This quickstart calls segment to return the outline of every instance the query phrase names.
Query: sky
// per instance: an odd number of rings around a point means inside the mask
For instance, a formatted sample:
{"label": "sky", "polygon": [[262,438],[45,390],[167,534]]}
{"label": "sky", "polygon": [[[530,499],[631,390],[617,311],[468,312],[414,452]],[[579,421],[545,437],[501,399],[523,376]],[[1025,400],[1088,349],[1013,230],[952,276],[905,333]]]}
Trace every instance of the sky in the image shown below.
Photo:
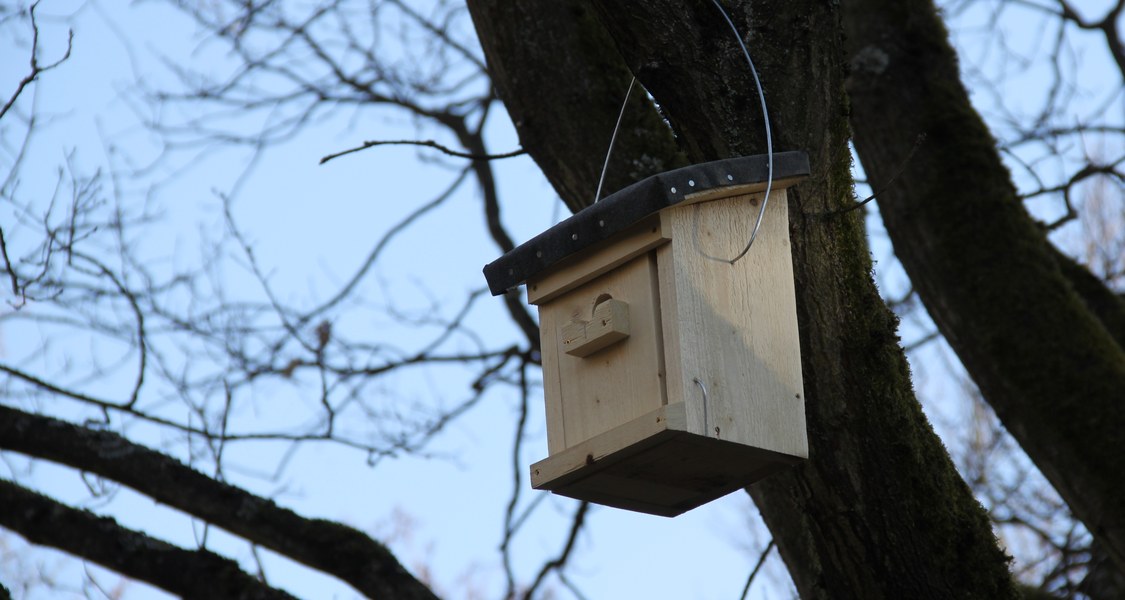
{"label": "sky", "polygon": [[[42,57],[60,56],[69,26],[75,33],[73,56],[53,72],[45,73],[19,108],[25,112],[33,100],[41,114],[52,115],[35,139],[21,172],[23,197],[50,198],[60,165],[70,162],[75,172],[111,171],[129,162],[155,165],[139,175],[107,185],[106,196],[157,210],[162,218],[141,232],[139,241],[151,265],[170,270],[205,260],[200,245],[224,228],[220,194],[233,196],[233,214],[276,290],[290,301],[308,303],[338,288],[382,234],[416,207],[438,195],[455,175],[456,160],[420,161],[428,152],[402,147],[377,148],[320,165],[319,158],[370,139],[406,139],[419,135],[405,118],[335,115],[251,161],[247,151],[207,146],[160,162],[160,142],[142,123],[153,113],[138,100],[136,81],[152,89],[174,84],[168,65],[222,70],[229,60],[179,13],[158,2],[116,3],[45,0],[40,6]],[[268,444],[234,449],[226,456],[236,483],[308,516],[340,520],[383,539],[414,573],[427,572],[439,593],[448,598],[498,597],[504,583],[498,552],[504,509],[512,491],[511,448],[517,405],[513,389],[499,385],[425,449],[425,456],[401,456],[370,466],[362,453],[324,444],[304,446],[291,456]],[[768,537],[747,495],[738,492],[672,520],[601,507],[593,509],[568,576],[589,598],[736,598]],[[436,304],[449,316],[466,294],[485,286],[480,268],[499,254],[485,233],[478,194],[468,185],[392,243],[365,284],[369,313],[354,311],[335,327],[404,347],[416,342],[414,330],[398,325],[388,308],[420,316]],[[193,547],[204,533],[198,524],[123,488],[106,500],[89,501],[87,483],[68,470],[4,455],[0,477],[16,477],[51,495],[108,514],[173,543]],[[505,225],[523,241],[566,216],[555,194],[527,156],[497,162]],[[47,550],[28,551],[18,537],[0,535],[0,578],[20,596],[13,583],[38,571],[55,575],[70,592],[34,587],[26,598],[80,597],[84,566]],[[525,582],[562,547],[574,501],[549,495],[516,541],[516,571]],[[368,391],[397,401],[451,405],[466,396],[466,373],[424,368],[382,380]],[[257,424],[283,422],[308,410],[310,389],[276,384],[258,389],[242,416]],[[351,598],[357,595],[340,583],[264,553],[270,582],[307,598]],[[964,395],[947,371],[959,369],[940,343],[912,357],[917,387],[933,399]],[[0,320],[0,359],[15,360],[33,351],[40,337],[53,333],[43,324]],[[478,335],[487,340],[511,340],[517,335],[496,299],[477,302],[469,316]],[[527,484],[526,466],[546,456],[545,423],[535,400],[523,456],[522,507],[540,500]],[[872,223],[872,248],[885,294],[892,297],[906,288],[876,219]],[[750,598],[791,598],[792,588],[774,551]],[[223,284],[234,297],[260,297],[261,291],[242,263],[224,267]],[[971,69],[991,61],[986,43],[972,39],[988,29],[983,15],[961,15],[965,21],[981,23],[958,40],[980,54],[962,62]],[[89,340],[72,337],[36,366],[47,371],[62,366],[65,355],[90,356]],[[487,132],[492,150],[502,152],[519,146],[507,118],[500,114]],[[26,56],[26,38],[12,22],[4,24],[0,55]],[[966,403],[927,403],[928,412],[939,428],[963,415]],[[26,72],[26,61],[6,59],[0,62],[0,89],[5,95]],[[246,546],[210,530],[207,544],[230,551],[252,569]],[[0,212],[13,248],[30,243],[34,232],[9,226],[13,208],[5,205]],[[903,338],[908,344],[930,332],[925,319],[903,323]],[[161,591],[129,582],[125,598],[160,598]],[[1037,35],[1031,27],[1005,40],[1012,45],[1034,44]],[[144,427],[134,427],[129,436],[158,445],[166,442]],[[93,577],[107,587],[118,585],[118,576],[92,567]],[[76,419],[73,406],[44,406],[44,411]],[[9,148],[14,134],[6,118],[0,137]],[[117,394],[126,383],[111,377],[104,385]],[[286,467],[282,478],[269,477],[284,459]],[[10,169],[10,153],[4,153],[0,169]],[[570,594],[555,583],[558,598]]]}

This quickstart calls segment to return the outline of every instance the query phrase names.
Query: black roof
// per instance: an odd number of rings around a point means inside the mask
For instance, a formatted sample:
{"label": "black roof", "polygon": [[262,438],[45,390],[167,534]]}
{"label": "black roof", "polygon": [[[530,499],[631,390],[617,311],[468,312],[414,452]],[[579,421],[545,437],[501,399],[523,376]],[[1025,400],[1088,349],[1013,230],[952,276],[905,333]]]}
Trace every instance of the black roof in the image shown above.
{"label": "black roof", "polygon": [[[654,175],[613,193],[552,227],[485,266],[484,273],[492,295],[500,295],[575,253],[619,233],[655,212],[683,201],[687,195],[725,186],[765,183],[768,177],[768,155],[755,155],[721,160],[688,166]],[[807,154],[798,150],[773,154],[773,181],[808,175],[810,171]]]}

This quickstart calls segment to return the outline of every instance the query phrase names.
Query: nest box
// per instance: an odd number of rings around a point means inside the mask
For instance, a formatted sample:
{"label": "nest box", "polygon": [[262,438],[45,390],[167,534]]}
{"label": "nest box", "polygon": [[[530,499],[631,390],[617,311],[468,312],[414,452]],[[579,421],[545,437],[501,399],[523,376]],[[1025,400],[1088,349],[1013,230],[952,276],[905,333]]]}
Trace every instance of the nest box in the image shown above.
{"label": "nest box", "polygon": [[494,296],[526,283],[529,301],[539,309],[549,457],[531,466],[532,487],[596,503],[665,516],[677,515],[749,484],[808,455],[788,221],[786,189],[809,174],[808,156],[799,152],[775,153],[772,188],[757,238],[748,255],[730,264],[746,245],[757,220],[767,182],[767,156],[742,157],[686,167],[656,175],[617,192],[542,233],[484,268]]}

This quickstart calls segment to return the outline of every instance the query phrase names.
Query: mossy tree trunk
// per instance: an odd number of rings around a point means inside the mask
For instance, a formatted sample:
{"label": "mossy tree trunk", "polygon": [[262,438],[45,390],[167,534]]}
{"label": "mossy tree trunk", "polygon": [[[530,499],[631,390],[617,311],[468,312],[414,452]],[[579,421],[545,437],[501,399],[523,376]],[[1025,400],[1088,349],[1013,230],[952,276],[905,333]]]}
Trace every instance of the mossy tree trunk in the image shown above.
{"label": "mossy tree trunk", "polygon": [[[896,320],[880,299],[871,278],[871,265],[859,211],[843,212],[852,202],[843,44],[837,8],[826,2],[772,0],[731,4],[729,9],[745,40],[749,39],[769,101],[776,150],[802,149],[809,152],[813,176],[790,193],[790,216],[811,456],[805,464],[757,484],[751,489],[803,598],[1015,598],[1004,554],[998,549],[985,514],[961,480],[914,398],[905,359],[896,335]],[[653,96],[677,135],[678,144],[692,162],[765,152],[761,113],[750,72],[723,18],[710,2],[639,1],[593,2],[605,31],[589,18],[588,3],[574,0],[511,3],[504,0],[469,0],[498,89],[513,115],[533,111],[550,117],[516,122],[522,142],[553,181],[596,171],[604,155],[600,151],[572,153],[587,138],[608,140],[611,126],[593,130],[587,123],[612,123],[618,106],[595,96],[581,103],[550,95],[522,74],[545,73],[562,82],[598,81],[598,71],[572,59],[589,54],[604,62],[625,61]],[[616,151],[622,161],[666,151],[649,147],[633,134]],[[614,85],[591,84],[591,95],[624,88],[618,69],[609,69],[602,75]],[[566,198],[568,190],[593,189],[594,181],[576,180],[555,188]],[[551,165],[583,166],[551,174]],[[517,24],[515,32],[497,33]]]}
{"label": "mossy tree trunk", "polygon": [[[1000,419],[1120,568],[1125,571],[1125,373],[1125,352],[1122,345],[1125,304],[1076,263],[1056,251],[1022,205],[991,136],[960,82],[956,57],[932,0],[849,0],[844,3],[853,73],[849,83],[856,148],[874,188],[881,191],[877,202],[896,252],[927,310]],[[926,138],[914,151],[919,134]]]}

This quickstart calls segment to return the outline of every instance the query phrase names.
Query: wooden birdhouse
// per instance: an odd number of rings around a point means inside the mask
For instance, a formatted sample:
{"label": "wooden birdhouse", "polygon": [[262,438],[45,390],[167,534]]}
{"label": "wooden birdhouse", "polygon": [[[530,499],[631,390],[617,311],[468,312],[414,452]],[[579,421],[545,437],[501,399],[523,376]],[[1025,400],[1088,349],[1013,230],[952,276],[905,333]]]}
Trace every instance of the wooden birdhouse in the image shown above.
{"label": "wooden birdhouse", "polygon": [[526,282],[529,301],[539,309],[549,457],[531,466],[532,487],[584,500],[657,515],[674,516],[740,488],[807,456],[802,380],[785,190],[809,174],[808,157],[802,152],[774,154],[772,187],[756,241],[744,258],[731,262],[745,247],[758,218],[768,178],[767,156],[743,157],[690,166],[656,175],[612,194],[487,265],[484,273],[495,296]]}

